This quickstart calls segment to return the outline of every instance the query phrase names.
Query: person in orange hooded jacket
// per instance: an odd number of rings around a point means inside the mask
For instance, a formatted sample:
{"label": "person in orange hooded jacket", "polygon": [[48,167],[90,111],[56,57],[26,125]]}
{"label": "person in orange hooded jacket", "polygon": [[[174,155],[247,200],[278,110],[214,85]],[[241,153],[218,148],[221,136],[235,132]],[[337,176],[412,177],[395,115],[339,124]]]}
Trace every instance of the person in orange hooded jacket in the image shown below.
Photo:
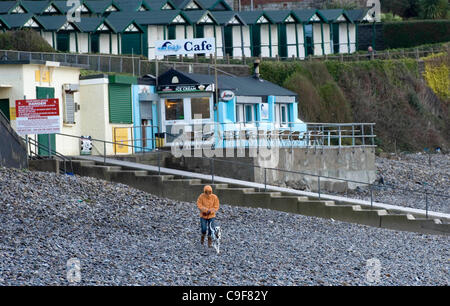
{"label": "person in orange hooded jacket", "polygon": [[205,244],[204,243],[205,236],[208,231],[208,246],[211,247],[212,243],[211,233],[210,226],[215,227],[214,223],[216,215],[216,213],[219,209],[219,200],[217,196],[212,193],[212,187],[208,185],[204,187],[204,191],[198,198],[197,202],[197,206],[200,211],[201,238],[201,244]]}

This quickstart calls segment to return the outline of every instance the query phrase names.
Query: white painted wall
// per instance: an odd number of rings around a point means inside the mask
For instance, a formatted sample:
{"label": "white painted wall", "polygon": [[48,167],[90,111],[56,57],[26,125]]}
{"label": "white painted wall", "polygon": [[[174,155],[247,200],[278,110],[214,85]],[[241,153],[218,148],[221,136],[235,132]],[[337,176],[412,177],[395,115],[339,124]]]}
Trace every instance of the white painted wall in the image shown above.
{"label": "white painted wall", "polygon": [[176,39],[185,39],[185,26],[183,25],[176,25],[175,28],[175,34]]}
{"label": "white painted wall", "polygon": [[296,47],[297,42],[296,37],[296,33],[295,28],[296,30],[296,24],[292,23],[287,23],[289,24],[286,24],[287,47],[287,56],[289,57],[293,57],[291,56],[297,57],[297,45]]}
{"label": "white painted wall", "polygon": [[340,24],[339,25],[339,39],[340,49],[340,53],[349,53],[348,42],[347,27],[347,23],[342,23]]}
{"label": "white painted wall", "polygon": [[204,36],[205,38],[208,37],[214,38],[214,25],[205,25],[204,28]]}
{"label": "white painted wall", "polygon": [[[148,58],[151,59],[155,59],[155,41],[162,40],[164,40],[164,26],[149,25],[147,29],[148,29]],[[160,60],[163,57],[159,56]]]}
{"label": "white painted wall", "polygon": [[119,54],[118,49],[118,39],[117,41],[118,34],[113,34],[111,35],[112,45],[112,54],[116,54],[115,55]]}
{"label": "white painted wall", "polygon": [[50,46],[54,47],[53,45],[52,32],[42,32],[41,35],[42,38],[48,42]]}
{"label": "white painted wall", "polygon": [[276,24],[270,26],[271,36],[271,46],[272,52],[271,56],[275,58],[278,54],[278,28]]}
{"label": "white painted wall", "polygon": [[269,25],[267,24],[262,24],[260,34],[261,32],[261,53],[262,57],[268,57],[270,56],[269,45]]}
{"label": "white painted wall", "polygon": [[234,25],[236,26],[232,26],[232,31],[233,51],[233,58],[242,58],[242,53],[243,55],[242,48],[242,44],[241,27],[238,25]]}
{"label": "white painted wall", "polygon": [[244,44],[244,53],[246,57],[251,57],[251,49],[250,32],[250,28],[247,26],[241,26],[242,28],[242,32]]}
{"label": "white painted wall", "polygon": [[77,52],[76,47],[77,47],[76,45],[77,41],[76,40],[75,33],[71,32],[69,35],[69,39],[70,43],[69,42],[70,52],[76,53]]}
{"label": "white painted wall", "polygon": [[314,55],[318,56],[323,55],[322,47],[321,42],[322,44],[322,39],[321,24],[319,23],[314,23],[313,26],[313,37],[314,51]]}
{"label": "white painted wall", "polygon": [[328,24],[323,24],[323,37],[325,54],[330,54],[332,53],[331,40],[331,34],[330,25]]}
{"label": "white painted wall", "polygon": [[301,24],[297,24],[298,37],[299,51],[299,58],[304,59],[305,57],[305,43],[304,36],[303,25]]}
{"label": "white painted wall", "polygon": [[79,52],[82,53],[88,53],[89,51],[89,46],[88,33],[78,33],[78,42]]}
{"label": "white painted wall", "polygon": [[354,24],[349,24],[349,28],[350,44],[350,53],[352,53],[356,51],[356,25]]}
{"label": "white painted wall", "polygon": [[110,34],[100,34],[99,37],[99,52],[102,53],[106,54],[110,54]]}

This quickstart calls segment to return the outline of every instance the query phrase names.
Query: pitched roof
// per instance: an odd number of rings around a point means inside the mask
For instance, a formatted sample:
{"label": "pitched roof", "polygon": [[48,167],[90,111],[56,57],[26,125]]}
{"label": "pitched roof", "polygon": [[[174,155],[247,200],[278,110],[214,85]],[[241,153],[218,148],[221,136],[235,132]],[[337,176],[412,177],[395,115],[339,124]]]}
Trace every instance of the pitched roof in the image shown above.
{"label": "pitched roof", "polygon": [[272,19],[274,23],[284,23],[289,16],[293,16],[293,17],[296,21],[300,22],[300,19],[294,14],[289,10],[272,10],[270,11],[268,10],[263,11]]}
{"label": "pitched roof", "polygon": [[77,24],[75,23],[68,22],[66,16],[64,15],[47,16],[43,15],[45,16],[37,16],[36,18],[42,25],[45,30],[54,31],[62,30],[61,28],[67,23],[72,26],[73,25],[75,31],[75,29],[81,31]]}
{"label": "pitched roof", "polygon": [[182,12],[184,13],[184,14],[192,23],[196,24],[201,23],[205,23],[204,21],[207,19],[212,21],[217,24],[217,22],[214,17],[209,11],[201,10],[190,10]]}
{"label": "pitched roof", "polygon": [[116,32],[116,31],[112,25],[110,25],[108,20],[102,17],[82,17],[81,21],[79,22],[74,22],[82,32],[89,32],[91,33],[96,32],[99,27],[102,23],[104,23],[110,28],[112,32]]}
{"label": "pitched roof", "polygon": [[115,1],[109,0],[97,0],[93,1],[85,1],[87,2],[90,9],[92,9],[93,13],[100,14],[101,14],[105,13],[108,8],[112,5],[117,8],[118,12],[119,10],[120,12],[121,8]]}
{"label": "pitched roof", "polygon": [[243,12],[239,12],[239,14],[243,20],[246,24],[257,24],[261,17],[263,17],[268,21],[271,23],[274,23],[270,16],[266,13],[263,11],[241,11]]}
{"label": "pitched roof", "polygon": [[[66,0],[54,0],[53,2],[58,9],[64,14],[65,14],[75,6],[75,4],[71,5],[68,6],[69,2]],[[83,6],[84,5],[91,13],[92,11],[92,10],[89,5],[89,2],[87,1],[80,0],[81,5]],[[90,2],[92,2],[91,0]]]}
{"label": "pitched roof", "polygon": [[22,6],[20,2],[21,1],[0,1],[0,14],[7,14],[9,13],[18,6],[21,5],[25,11],[27,14],[28,12],[28,11],[26,7]]}
{"label": "pitched roof", "polygon": [[142,32],[143,32],[143,30],[139,23],[135,19],[135,14],[123,14],[117,13],[119,14],[112,14],[106,18],[111,26],[113,27],[116,32],[125,32],[130,25],[135,24],[137,29]]}
{"label": "pitched roof", "polygon": [[32,1],[26,0],[28,1],[21,1],[21,2],[23,5],[28,11],[29,12],[35,14],[40,14],[44,13],[44,10],[48,8],[51,4],[51,2],[47,1]]}
{"label": "pitched roof", "polygon": [[1,16],[3,21],[7,26],[9,28],[21,28],[25,26],[27,22],[31,20],[31,19],[37,23],[41,28],[43,26],[42,25],[33,14],[29,13],[25,13],[27,14],[13,14],[3,15]]}
{"label": "pitched roof", "polygon": [[172,0],[172,1],[176,6],[179,9],[186,10],[190,9],[188,7],[189,4],[190,6],[191,2],[193,3],[201,9],[205,9],[202,5],[198,0]]}
{"label": "pitched roof", "polygon": [[175,3],[173,1],[169,0],[145,0],[145,1],[149,7],[153,10],[161,10],[166,4],[170,5],[173,9],[177,9],[177,7]]}
{"label": "pitched roof", "polygon": [[373,22],[375,19],[371,16],[370,15],[368,16],[369,9],[356,9],[354,10],[350,10],[346,11],[348,17],[354,22]]}
{"label": "pitched roof", "polygon": [[317,14],[322,20],[326,21],[326,20],[318,10],[314,9],[307,9],[303,10],[293,10],[292,12],[301,22],[306,23],[313,21],[311,19]]}
{"label": "pitched roof", "polygon": [[149,10],[151,9],[151,7],[148,3],[147,1],[141,0],[115,0],[114,2],[119,6],[121,11],[135,12],[139,10],[141,6],[143,6]]}
{"label": "pitched roof", "polygon": [[227,11],[232,11],[232,9],[225,0],[197,0],[199,4],[203,7],[208,10]]}
{"label": "pitched roof", "polygon": [[347,21],[354,22],[349,17],[345,11],[346,10],[340,9],[330,9],[328,10],[320,10],[320,13],[325,17],[328,22],[344,21],[346,20],[337,20],[343,16]]}
{"label": "pitched roof", "polygon": [[191,23],[189,19],[182,11],[178,10],[158,10],[160,11],[155,11],[129,12],[115,12],[111,13],[108,19],[115,16],[123,16],[120,18],[129,18],[133,19],[140,25],[166,25],[172,23],[177,16],[180,15],[185,19],[187,23]]}
{"label": "pitched roof", "polygon": [[212,14],[219,25],[226,25],[231,24],[229,23],[235,19],[237,19],[241,23],[245,25],[246,24],[240,16],[239,14],[233,11],[214,11],[210,13]]}
{"label": "pitched roof", "polygon": [[[222,90],[232,90],[236,96],[297,96],[297,94],[266,80],[257,79],[251,76],[247,77],[238,77],[219,75],[218,78],[218,87]],[[162,86],[171,84],[172,76],[175,75],[179,78],[179,84],[185,85],[202,84],[213,84],[215,81],[214,75],[200,74],[191,74],[182,72],[174,69],[171,69],[159,76],[158,83]]]}

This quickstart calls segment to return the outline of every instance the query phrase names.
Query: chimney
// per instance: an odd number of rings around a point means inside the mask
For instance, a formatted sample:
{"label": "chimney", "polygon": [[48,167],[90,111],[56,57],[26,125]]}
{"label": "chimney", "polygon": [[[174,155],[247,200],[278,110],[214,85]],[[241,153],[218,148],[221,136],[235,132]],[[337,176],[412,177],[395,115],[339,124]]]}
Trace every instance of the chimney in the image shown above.
{"label": "chimney", "polygon": [[259,59],[255,59],[254,64],[254,78],[259,79],[260,79],[260,71],[259,67],[260,65],[260,61]]}

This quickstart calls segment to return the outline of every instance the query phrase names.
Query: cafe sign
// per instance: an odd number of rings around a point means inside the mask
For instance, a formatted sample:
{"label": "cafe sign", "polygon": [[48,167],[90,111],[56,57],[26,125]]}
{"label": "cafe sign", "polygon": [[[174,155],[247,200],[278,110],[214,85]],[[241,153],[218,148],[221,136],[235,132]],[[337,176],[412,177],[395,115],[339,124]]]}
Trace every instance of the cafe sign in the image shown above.
{"label": "cafe sign", "polygon": [[199,84],[197,85],[166,85],[158,86],[158,87],[157,91],[161,93],[167,93],[198,92],[213,92],[214,90],[214,84]]}

